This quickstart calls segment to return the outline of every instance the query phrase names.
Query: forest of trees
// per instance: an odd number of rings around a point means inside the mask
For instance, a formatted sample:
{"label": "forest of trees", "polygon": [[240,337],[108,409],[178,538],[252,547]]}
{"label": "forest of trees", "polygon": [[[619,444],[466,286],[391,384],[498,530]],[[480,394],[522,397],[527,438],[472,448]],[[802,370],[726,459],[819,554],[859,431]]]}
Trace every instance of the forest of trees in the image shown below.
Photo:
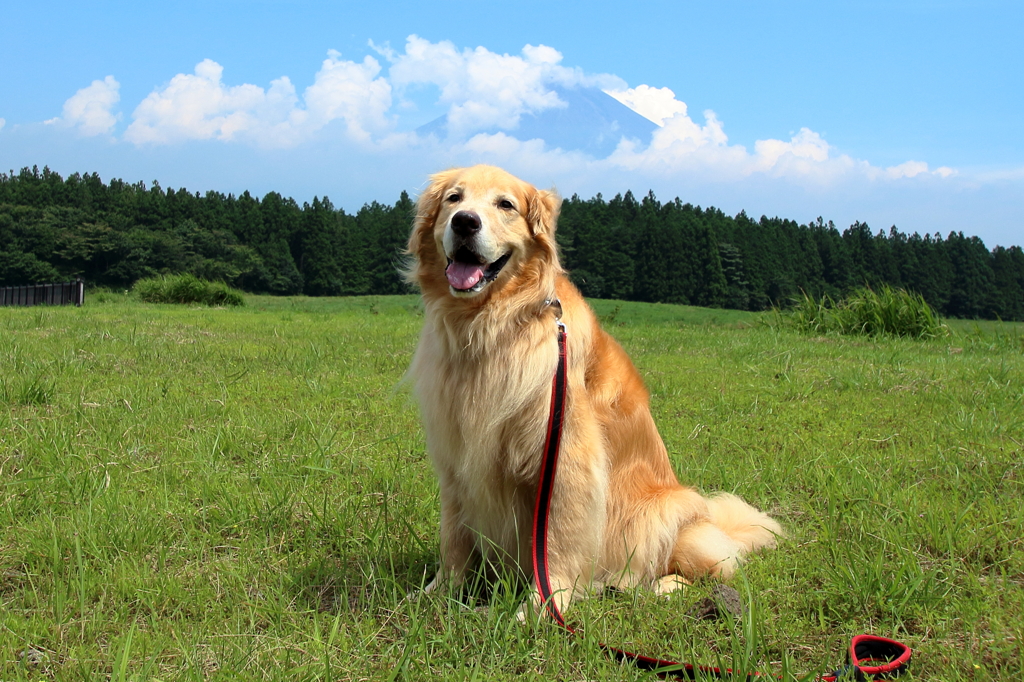
{"label": "forest of trees", "polygon": [[[0,175],[0,286],[82,278],[90,285],[125,289],[141,278],[184,271],[257,293],[323,295],[393,294],[411,291],[397,273],[415,209],[405,191],[393,206],[371,202],[351,216],[324,197],[302,205],[273,191],[260,199],[249,194],[195,193],[115,180],[105,183],[95,174],[63,177],[46,169],[27,169]],[[755,219],[674,201],[662,203],[650,193],[639,201],[629,192],[611,199],[571,197],[564,202],[557,235],[566,267],[586,296],[756,310],[786,304],[801,292],[838,298],[856,286],[889,284],[918,292],[943,315],[952,317],[1024,320],[1024,252],[1019,246],[988,248],[979,238],[953,232],[946,236],[877,231],[859,222],[842,231],[820,218],[808,225],[775,217]]]}

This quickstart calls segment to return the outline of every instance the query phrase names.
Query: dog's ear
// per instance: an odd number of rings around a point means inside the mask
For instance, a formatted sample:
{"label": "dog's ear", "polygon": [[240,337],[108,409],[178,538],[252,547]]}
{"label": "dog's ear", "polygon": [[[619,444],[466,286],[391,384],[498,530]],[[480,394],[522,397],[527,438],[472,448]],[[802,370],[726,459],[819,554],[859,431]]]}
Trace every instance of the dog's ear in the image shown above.
{"label": "dog's ear", "polygon": [[407,253],[414,257],[418,257],[425,241],[428,243],[432,241],[432,234],[435,222],[440,210],[445,191],[455,177],[461,172],[462,168],[453,168],[430,176],[430,184],[417,199],[415,219],[407,248]]}
{"label": "dog's ear", "polygon": [[557,221],[562,203],[562,199],[555,190],[535,190],[530,198],[527,218],[531,231],[534,236],[542,234],[553,237],[556,229]]}

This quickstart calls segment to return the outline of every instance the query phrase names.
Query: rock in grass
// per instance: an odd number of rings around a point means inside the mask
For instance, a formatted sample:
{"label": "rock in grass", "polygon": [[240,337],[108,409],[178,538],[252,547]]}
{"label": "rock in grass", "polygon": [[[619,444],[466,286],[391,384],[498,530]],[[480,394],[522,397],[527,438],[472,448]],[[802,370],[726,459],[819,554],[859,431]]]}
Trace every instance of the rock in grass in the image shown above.
{"label": "rock in grass", "polygon": [[46,652],[40,649],[31,647],[19,653],[22,666],[29,667],[35,667],[47,662],[48,656]]}
{"label": "rock in grass", "polygon": [[698,620],[711,620],[718,619],[728,614],[738,618],[743,615],[743,605],[739,593],[732,587],[722,584],[716,584],[712,590],[711,595],[700,602],[691,610],[691,614]]}

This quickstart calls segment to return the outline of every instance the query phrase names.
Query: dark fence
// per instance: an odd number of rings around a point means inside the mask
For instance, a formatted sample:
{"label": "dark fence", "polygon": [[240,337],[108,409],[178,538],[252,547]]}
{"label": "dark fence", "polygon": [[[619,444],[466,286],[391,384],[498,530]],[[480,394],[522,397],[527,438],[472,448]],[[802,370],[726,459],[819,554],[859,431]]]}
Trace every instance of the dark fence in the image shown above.
{"label": "dark fence", "polygon": [[31,306],[44,304],[55,305],[72,305],[81,306],[84,302],[84,282],[79,280],[74,282],[17,286],[0,287],[0,306]]}

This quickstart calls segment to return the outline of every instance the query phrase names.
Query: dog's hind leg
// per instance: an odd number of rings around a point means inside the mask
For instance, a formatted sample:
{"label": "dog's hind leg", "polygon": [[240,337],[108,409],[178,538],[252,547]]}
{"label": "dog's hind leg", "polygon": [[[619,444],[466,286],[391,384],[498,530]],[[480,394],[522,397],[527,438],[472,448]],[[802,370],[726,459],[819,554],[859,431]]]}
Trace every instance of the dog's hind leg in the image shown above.
{"label": "dog's hind leg", "polygon": [[[696,490],[673,483],[640,486],[633,482],[620,484],[619,493],[629,484],[628,494],[621,494],[622,498],[631,500],[631,504],[615,506],[614,525],[610,529],[602,564],[613,572],[606,581],[621,589],[640,584],[649,585],[657,592],[662,593],[676,589],[675,580],[680,574],[670,561],[679,539],[680,530],[707,521],[709,517],[706,500]],[[686,574],[687,579],[694,577]]]}

